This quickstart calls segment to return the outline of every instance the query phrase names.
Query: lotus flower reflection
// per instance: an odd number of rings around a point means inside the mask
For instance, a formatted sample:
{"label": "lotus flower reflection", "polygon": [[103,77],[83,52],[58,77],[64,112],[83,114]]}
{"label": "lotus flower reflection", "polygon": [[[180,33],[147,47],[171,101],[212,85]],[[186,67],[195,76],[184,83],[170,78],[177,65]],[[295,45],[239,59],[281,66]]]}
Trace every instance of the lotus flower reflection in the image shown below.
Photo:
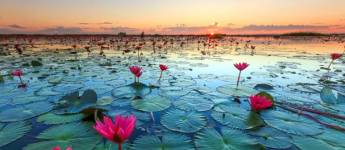
{"label": "lotus flower reflection", "polygon": [[[61,147],[59,146],[52,148],[52,150],[61,150]],[[72,150],[72,148],[71,147],[67,147],[66,150]]]}

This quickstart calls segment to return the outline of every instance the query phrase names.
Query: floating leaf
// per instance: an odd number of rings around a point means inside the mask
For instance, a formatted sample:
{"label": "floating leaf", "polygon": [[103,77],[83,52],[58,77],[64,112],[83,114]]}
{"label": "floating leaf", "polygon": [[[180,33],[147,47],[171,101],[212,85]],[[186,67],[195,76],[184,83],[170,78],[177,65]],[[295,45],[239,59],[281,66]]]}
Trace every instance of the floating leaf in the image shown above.
{"label": "floating leaf", "polygon": [[239,86],[237,89],[235,85],[222,85],[224,86],[217,87],[217,91],[223,94],[229,95],[232,96],[245,97],[256,94],[258,92],[255,89],[243,86]]}
{"label": "floating leaf", "polygon": [[63,115],[57,115],[52,113],[48,113],[43,115],[37,118],[37,122],[41,122],[45,124],[57,124],[68,123],[82,120],[85,116],[83,114],[79,114]]}
{"label": "floating leaf", "polygon": [[72,124],[65,124],[57,126],[53,126],[53,127],[47,129],[38,135],[37,138],[41,140],[40,142],[29,144],[28,146],[24,147],[24,150],[36,150],[40,149],[44,150],[48,150],[59,145],[63,149],[64,149],[69,146],[73,148],[73,150],[93,150],[94,147],[99,143],[101,139],[100,137],[91,126],[90,124],[74,123],[70,123]]}
{"label": "floating leaf", "polygon": [[152,97],[147,97],[143,99],[140,99],[132,100],[131,106],[132,104],[133,108],[143,111],[150,112],[155,112],[164,110],[170,107],[171,103],[170,100],[164,97],[160,96],[156,96]]}
{"label": "floating leaf", "polygon": [[192,110],[199,111],[206,111],[211,109],[214,105],[213,101],[210,100],[200,96],[191,95],[187,95],[182,97],[178,100],[173,102],[174,106],[175,106],[180,109],[188,111],[194,111]]}
{"label": "floating leaf", "polygon": [[304,150],[335,150],[336,148],[332,146],[321,140],[316,139],[309,137],[300,137],[294,136],[293,139],[294,143],[299,149]]}
{"label": "floating leaf", "polygon": [[192,133],[197,131],[201,129],[205,126],[207,122],[206,117],[199,113],[195,112],[188,112],[176,109],[168,112],[164,115],[162,117],[161,121],[162,125],[171,130],[174,131],[182,132],[187,133]]}
{"label": "floating leaf", "polygon": [[55,112],[59,114],[66,114],[79,113],[86,109],[90,108],[96,105],[97,99],[97,94],[92,90],[86,90],[81,97],[79,97],[79,93],[78,91],[67,95],[60,99],[56,107],[56,108]]}
{"label": "floating leaf", "polygon": [[321,99],[324,103],[329,104],[337,104],[337,99],[335,95],[334,94],[332,89],[328,87],[324,87],[321,91],[320,96]]}
{"label": "floating leaf", "polygon": [[161,138],[151,135],[142,136],[135,140],[132,147],[135,150],[141,150],[145,149],[150,150],[194,150],[193,145],[191,142],[190,138],[189,138],[186,136],[178,134],[168,133],[170,134],[163,134]]}
{"label": "floating leaf", "polygon": [[197,149],[200,150],[251,150],[260,149],[260,146],[258,145],[256,140],[243,133],[240,131],[234,130],[229,128],[223,127],[220,131],[220,133],[214,129],[206,129],[198,133],[197,132],[195,143]]}
{"label": "floating leaf", "polygon": [[12,123],[6,124],[0,123],[0,147],[1,147],[15,141],[23,136],[29,131],[31,130],[31,124],[30,124],[26,122],[14,122],[16,123]]}
{"label": "floating leaf", "polygon": [[274,128],[263,127],[261,128],[256,128],[259,130],[252,130],[251,134],[255,135],[260,137],[257,139],[259,143],[265,146],[265,147],[277,149],[287,149],[291,147],[292,146],[291,141],[287,134],[284,133]]}
{"label": "floating leaf", "polygon": [[49,111],[52,109],[52,104],[49,103],[49,102],[43,101],[45,102],[40,102],[32,103],[24,105],[18,105],[10,107],[0,110],[0,122],[7,122],[20,121],[32,118],[33,117],[40,115]]}
{"label": "floating leaf", "polygon": [[151,92],[150,88],[146,85],[141,83],[134,83],[129,85],[117,88],[113,90],[112,91],[112,95],[117,98],[132,98],[138,96],[143,97]]}

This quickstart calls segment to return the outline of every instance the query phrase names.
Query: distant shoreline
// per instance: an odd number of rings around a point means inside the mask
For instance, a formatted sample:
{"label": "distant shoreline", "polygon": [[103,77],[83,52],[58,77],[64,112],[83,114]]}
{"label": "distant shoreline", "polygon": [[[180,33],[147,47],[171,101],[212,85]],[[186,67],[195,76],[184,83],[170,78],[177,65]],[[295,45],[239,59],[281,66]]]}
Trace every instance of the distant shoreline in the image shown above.
{"label": "distant shoreline", "polygon": [[[216,34],[214,35],[232,37],[309,37],[338,36],[345,36],[345,33],[327,33],[307,32],[290,32],[292,33],[274,34]],[[134,37],[141,36],[141,34],[129,34],[123,35],[115,34],[1,34],[0,32],[0,37],[7,37],[26,36],[45,36],[49,37],[54,36],[75,36],[79,37],[86,36],[115,36],[115,37],[119,36],[123,36]],[[200,37],[207,36],[211,36],[208,34],[145,34],[145,37],[153,37],[172,36],[202,36]]]}

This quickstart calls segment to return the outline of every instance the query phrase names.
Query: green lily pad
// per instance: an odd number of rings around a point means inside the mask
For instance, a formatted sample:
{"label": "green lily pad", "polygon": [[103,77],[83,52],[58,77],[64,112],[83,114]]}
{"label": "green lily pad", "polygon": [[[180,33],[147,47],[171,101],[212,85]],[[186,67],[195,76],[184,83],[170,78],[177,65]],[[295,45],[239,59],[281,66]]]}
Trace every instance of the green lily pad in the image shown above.
{"label": "green lily pad", "polygon": [[20,121],[24,120],[29,119],[47,112],[51,110],[53,107],[51,103],[44,101],[43,102],[29,103],[31,104],[21,105],[16,105],[12,107],[9,107],[5,109],[0,110],[0,122],[7,122]]}
{"label": "green lily pad", "polygon": [[12,103],[13,104],[17,105],[18,104],[23,104],[27,103],[36,102],[47,100],[47,97],[43,96],[38,96],[24,95],[20,95],[18,96],[13,98]]}
{"label": "green lily pad", "polygon": [[336,150],[336,148],[328,144],[322,140],[315,139],[310,137],[300,137],[294,136],[293,139],[294,143],[299,149],[304,150]]}
{"label": "green lily pad", "polygon": [[61,82],[63,78],[64,77],[50,77],[52,78],[48,79],[48,83],[55,85],[56,85],[60,83],[61,83]]}
{"label": "green lily pad", "polygon": [[80,95],[79,97],[79,92],[74,92],[65,96],[60,99],[56,107],[55,113],[60,114],[68,114],[79,113],[86,109],[96,106],[97,100],[97,94],[92,90],[86,90],[81,97]]}
{"label": "green lily pad", "polygon": [[217,121],[222,124],[233,128],[242,129],[252,129],[264,125],[264,123],[260,117],[260,116],[254,113],[247,113],[247,118],[245,118],[242,116],[237,116],[231,113],[227,112],[222,112],[212,111],[211,116]]}
{"label": "green lily pad", "polygon": [[172,110],[163,115],[161,121],[162,125],[171,130],[185,133],[191,133],[196,132],[201,129],[205,126],[207,122],[206,117],[199,113],[195,112],[188,112],[176,109],[174,110]]}
{"label": "green lily pad", "polygon": [[97,105],[102,105],[102,106],[110,104],[113,102],[113,98],[109,96],[103,96],[105,97],[101,97],[99,100],[98,98]]}
{"label": "green lily pad", "polygon": [[199,150],[251,150],[260,149],[260,146],[258,145],[256,140],[243,133],[240,131],[234,130],[229,128],[223,127],[219,132],[214,129],[206,129],[198,133],[197,133],[195,141],[196,148]]}
{"label": "green lily pad", "polygon": [[64,149],[69,146],[73,148],[73,150],[93,150],[94,147],[100,142],[101,138],[95,131],[91,126],[90,124],[74,123],[70,123],[72,124],[66,124],[55,126],[52,127],[45,130],[35,138],[40,139],[40,142],[30,144],[25,147],[24,146],[24,150],[30,150],[47,149],[47,150],[57,146],[59,146],[63,149]]}
{"label": "green lily pad", "polygon": [[170,134],[163,134],[161,138],[156,136],[150,135],[142,136],[135,140],[132,147],[133,150],[141,150],[145,149],[150,150],[194,150],[193,145],[190,139],[186,136],[178,134],[168,133]]}
{"label": "green lily pad", "polygon": [[30,124],[27,122],[14,122],[16,123],[12,123],[6,124],[0,123],[0,147],[1,147],[15,141],[20,138],[24,136],[25,134],[31,130],[31,124]]}
{"label": "green lily pad", "polygon": [[85,116],[83,114],[79,114],[63,115],[57,115],[52,113],[48,113],[43,115],[42,115],[37,118],[37,122],[41,122],[45,124],[58,124],[74,122],[82,120]]}
{"label": "green lily pad", "polygon": [[191,95],[187,95],[182,97],[178,100],[173,102],[174,106],[175,106],[180,109],[188,111],[194,111],[192,110],[199,111],[206,111],[211,109],[214,105],[213,101],[210,100],[200,96]]}
{"label": "green lily pad", "polygon": [[320,127],[320,126],[303,122],[299,122],[283,120],[265,120],[265,121],[268,125],[277,129],[283,131],[287,133],[298,135],[317,135],[323,133],[323,128]]}
{"label": "green lily pad", "polygon": [[249,87],[243,86],[239,86],[237,89],[235,85],[225,85],[217,87],[217,91],[223,94],[224,94],[232,96],[245,97],[253,95],[257,93],[258,92],[254,89]]}
{"label": "green lily pad", "polygon": [[160,96],[151,96],[149,97],[145,97],[144,99],[140,99],[132,100],[132,102],[131,104],[135,109],[148,112],[155,112],[164,110],[170,107],[171,105],[171,104],[170,100],[164,97]]}
{"label": "green lily pad", "polygon": [[138,96],[143,97],[150,93],[151,92],[150,88],[146,85],[141,83],[134,83],[129,85],[120,87],[113,90],[112,91],[112,95],[117,98],[132,98]]}
{"label": "green lily pad", "polygon": [[263,127],[261,128],[257,128],[259,129],[251,132],[252,135],[259,136],[258,141],[258,142],[266,147],[276,149],[287,149],[291,147],[292,145],[291,140],[288,136],[288,135],[276,129],[267,127]]}

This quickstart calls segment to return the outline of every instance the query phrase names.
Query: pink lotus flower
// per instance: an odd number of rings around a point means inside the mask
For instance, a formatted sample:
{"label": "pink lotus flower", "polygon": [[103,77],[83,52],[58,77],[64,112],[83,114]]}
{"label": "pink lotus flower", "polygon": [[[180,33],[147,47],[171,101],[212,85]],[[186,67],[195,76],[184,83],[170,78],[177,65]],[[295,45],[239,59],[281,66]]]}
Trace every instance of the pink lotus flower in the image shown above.
{"label": "pink lotus flower", "polygon": [[273,104],[271,100],[270,100],[264,96],[256,95],[254,95],[249,97],[250,101],[251,109],[255,111],[258,111],[266,109],[272,107]]}
{"label": "pink lotus flower", "polygon": [[13,73],[11,73],[13,77],[14,76],[21,77],[23,74],[22,70],[18,69],[15,70],[11,72]]}
{"label": "pink lotus flower", "polygon": [[99,121],[100,120],[96,121],[96,125],[94,127],[95,130],[101,135],[105,138],[113,142],[118,144],[118,149],[121,150],[122,148],[122,143],[123,143],[128,139],[129,139],[133,132],[135,127],[136,121],[136,117],[132,115],[131,116],[123,117],[119,115],[118,114],[115,118],[115,124],[111,119],[111,118],[104,116],[103,118],[103,122]]}
{"label": "pink lotus flower", "polygon": [[336,53],[331,53],[330,55],[332,60],[331,61],[327,68],[328,72],[330,71],[330,68],[334,61],[342,57],[343,55],[344,54]]}
{"label": "pink lotus flower", "polygon": [[242,63],[237,63],[233,65],[239,70],[239,73],[237,81],[236,87],[237,89],[239,84],[241,73],[242,71],[246,69],[246,68],[250,65],[244,62]]}
{"label": "pink lotus flower", "polygon": [[143,71],[142,67],[136,66],[130,66],[129,68],[131,72],[135,77],[135,82],[137,82],[136,78],[138,78],[138,83],[139,81],[139,79],[142,74],[142,69]]}
{"label": "pink lotus flower", "polygon": [[331,53],[331,58],[333,61],[340,58],[341,56],[342,58],[342,54],[338,53]]}
{"label": "pink lotus flower", "polygon": [[[55,147],[51,150],[61,150],[60,146],[56,146],[58,147]],[[72,150],[72,148],[71,147],[67,147],[66,150]]]}
{"label": "pink lotus flower", "polygon": [[159,65],[161,72],[160,76],[158,80],[159,81],[160,81],[162,77],[163,73],[164,70],[165,72],[168,68],[168,66],[166,65],[161,64]]}
{"label": "pink lotus flower", "polygon": [[242,71],[246,69],[246,68],[250,65],[244,62],[242,63],[238,63],[233,65],[240,71]]}
{"label": "pink lotus flower", "polygon": [[11,75],[14,76],[18,77],[20,80],[20,85],[19,83],[18,88],[26,88],[27,86],[27,84],[23,82],[22,78],[23,74],[22,70],[18,69],[13,71],[12,71]]}
{"label": "pink lotus flower", "polygon": [[160,64],[159,66],[161,71],[166,71],[168,68],[168,66],[166,65]]}

